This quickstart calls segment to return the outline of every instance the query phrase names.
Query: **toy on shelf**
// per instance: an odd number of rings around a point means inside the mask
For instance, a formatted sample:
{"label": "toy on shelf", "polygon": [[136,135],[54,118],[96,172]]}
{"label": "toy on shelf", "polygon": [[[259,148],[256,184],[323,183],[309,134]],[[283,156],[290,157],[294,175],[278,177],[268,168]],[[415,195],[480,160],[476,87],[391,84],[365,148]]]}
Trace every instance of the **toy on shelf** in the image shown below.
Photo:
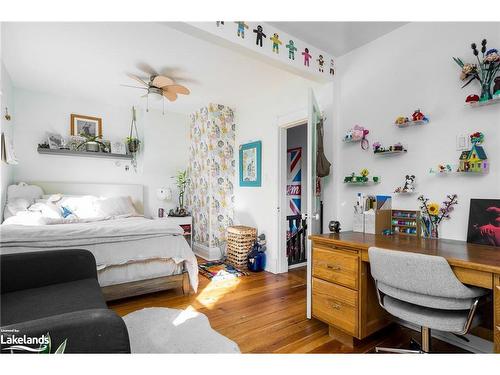
{"label": "toy on shelf", "polygon": [[407,149],[400,143],[399,142],[386,148],[382,146],[380,142],[376,142],[372,144],[374,154],[379,154],[377,155],[384,154],[398,154],[407,152]]}
{"label": "toy on shelf", "polygon": [[411,121],[408,117],[402,116],[397,117],[395,121],[395,125],[399,127],[407,127],[413,125],[421,125],[426,124],[430,121],[429,120],[423,113],[420,109],[416,109],[412,115],[411,116]]}
{"label": "toy on shelf", "polygon": [[420,228],[420,212],[412,210],[399,210],[393,209],[391,216],[391,230],[394,234],[398,234],[414,236],[419,236],[421,231]]}
{"label": "toy on shelf", "polygon": [[484,134],[480,132],[476,132],[472,134],[471,133],[470,138],[472,146],[470,150],[466,150],[462,152],[459,158],[459,164],[457,172],[464,173],[487,173],[489,169],[489,165],[485,151],[481,145],[484,140]]}
{"label": "toy on shelf", "polygon": [[416,179],[415,175],[406,175],[404,185],[396,188],[394,192],[394,193],[403,194],[411,194],[415,193],[415,179]]}
{"label": "toy on shelf", "polygon": [[474,94],[470,94],[472,95],[468,95],[466,99],[466,103],[473,104],[479,102],[479,96]]}
{"label": "toy on shelf", "polygon": [[452,173],[453,169],[451,165],[449,164],[438,164],[436,168],[437,169],[431,168],[429,171],[429,173],[438,174],[445,174]]}
{"label": "toy on shelf", "polygon": [[369,133],[369,130],[364,128],[364,127],[357,125],[356,124],[353,128],[348,130],[344,136],[343,141],[347,143],[356,142],[361,142],[361,148],[366,151],[369,147],[369,142],[366,137]]}
{"label": "toy on shelf", "polygon": [[360,171],[360,175],[357,176],[354,172],[350,175],[345,177],[344,179],[344,183],[353,184],[367,184],[371,182],[375,183],[379,183],[381,178],[377,176],[373,176],[370,181],[369,175],[369,171],[365,168]]}

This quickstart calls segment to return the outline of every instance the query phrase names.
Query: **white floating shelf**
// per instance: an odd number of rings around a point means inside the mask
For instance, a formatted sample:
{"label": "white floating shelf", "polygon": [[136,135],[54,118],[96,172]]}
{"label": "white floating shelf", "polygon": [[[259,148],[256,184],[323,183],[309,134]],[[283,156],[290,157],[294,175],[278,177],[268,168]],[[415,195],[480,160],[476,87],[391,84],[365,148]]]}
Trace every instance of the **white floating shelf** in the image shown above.
{"label": "white floating shelf", "polygon": [[486,106],[500,103],[500,97],[496,97],[487,101],[481,101],[469,103],[466,103],[465,105],[472,108]]}
{"label": "white floating shelf", "polygon": [[371,180],[370,181],[362,182],[344,182],[345,184],[350,185],[372,185],[379,184],[381,182],[380,179],[376,182]]}
{"label": "white floating shelf", "polygon": [[132,155],[128,154],[121,154],[98,152],[76,151],[70,150],[60,149],[56,149],[40,148],[39,146],[37,150],[39,154],[59,156],[83,157],[100,158],[117,159],[121,159],[132,160]]}
{"label": "white floating shelf", "polygon": [[426,120],[410,121],[409,121],[402,124],[393,123],[398,127],[403,128],[411,126],[424,125],[428,123],[429,121],[427,118]]}
{"label": "white floating shelf", "polygon": [[380,152],[374,152],[375,155],[388,155],[403,154],[407,153],[407,152],[406,148],[405,150],[386,151]]}

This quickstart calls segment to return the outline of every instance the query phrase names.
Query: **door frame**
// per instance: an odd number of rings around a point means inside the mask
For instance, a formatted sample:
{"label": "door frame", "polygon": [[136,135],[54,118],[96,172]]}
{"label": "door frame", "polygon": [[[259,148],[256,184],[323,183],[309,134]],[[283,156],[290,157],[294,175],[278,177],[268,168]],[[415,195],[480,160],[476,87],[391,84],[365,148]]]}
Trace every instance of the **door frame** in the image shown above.
{"label": "door frame", "polygon": [[288,262],[286,254],[286,232],[287,226],[286,221],[286,217],[281,214],[286,211],[287,204],[286,195],[282,193],[286,191],[287,177],[287,160],[286,156],[287,148],[287,130],[294,127],[304,125],[308,128],[308,113],[306,108],[279,117],[277,121],[278,127],[278,172],[276,178],[278,207],[277,208],[277,241],[279,248],[277,262],[277,273],[284,273],[288,272]]}

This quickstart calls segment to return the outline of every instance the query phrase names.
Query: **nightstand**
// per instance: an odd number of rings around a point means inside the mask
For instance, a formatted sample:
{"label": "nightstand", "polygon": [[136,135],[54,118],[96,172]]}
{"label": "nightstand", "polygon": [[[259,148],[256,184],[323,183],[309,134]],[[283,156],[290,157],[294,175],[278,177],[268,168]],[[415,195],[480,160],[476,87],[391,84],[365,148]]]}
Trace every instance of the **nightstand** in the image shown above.
{"label": "nightstand", "polygon": [[181,227],[184,231],[183,235],[192,248],[192,218],[191,216],[181,217],[168,216],[161,218],[157,217],[154,219],[161,220],[167,220],[173,226],[177,225]]}

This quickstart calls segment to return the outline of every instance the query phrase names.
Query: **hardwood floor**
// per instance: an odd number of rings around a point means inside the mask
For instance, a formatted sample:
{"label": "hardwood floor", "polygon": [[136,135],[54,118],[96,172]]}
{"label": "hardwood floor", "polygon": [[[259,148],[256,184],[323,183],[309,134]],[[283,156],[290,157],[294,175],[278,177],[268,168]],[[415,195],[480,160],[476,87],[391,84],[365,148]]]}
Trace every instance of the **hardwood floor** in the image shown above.
{"label": "hardwood floor", "polygon": [[[181,309],[194,309],[206,315],[209,319],[212,327],[238,344],[242,353],[366,353],[373,352],[376,346],[398,347],[406,347],[411,337],[418,338],[418,333],[395,325],[364,340],[353,349],[345,346],[329,337],[327,325],[315,319],[310,320],[306,319],[306,297],[305,268],[293,269],[287,274],[274,275],[266,272],[256,273],[241,278],[224,281],[211,282],[201,274],[198,294],[183,295],[181,290],[172,290],[110,302],[109,306],[122,316],[139,309],[150,307],[165,307]],[[444,353],[463,352],[463,350],[433,339],[433,350]]]}

